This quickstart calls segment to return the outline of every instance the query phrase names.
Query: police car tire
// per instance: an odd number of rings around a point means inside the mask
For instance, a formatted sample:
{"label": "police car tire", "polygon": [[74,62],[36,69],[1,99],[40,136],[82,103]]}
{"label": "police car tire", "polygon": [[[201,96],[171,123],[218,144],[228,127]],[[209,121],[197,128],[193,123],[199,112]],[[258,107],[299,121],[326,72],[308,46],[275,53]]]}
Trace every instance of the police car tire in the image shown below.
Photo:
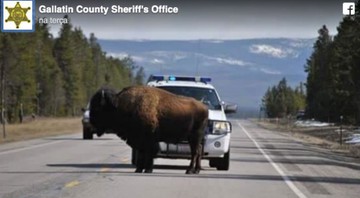
{"label": "police car tire", "polygon": [[225,170],[225,171],[229,170],[230,162],[230,150],[226,153],[225,153],[224,157],[219,159],[217,162],[217,170]]}
{"label": "police car tire", "polygon": [[87,128],[88,127],[83,127],[83,138],[84,140],[88,140],[93,139],[93,135],[91,129]]}
{"label": "police car tire", "polygon": [[218,159],[209,159],[209,166],[213,168],[216,167],[217,167],[218,161]]}

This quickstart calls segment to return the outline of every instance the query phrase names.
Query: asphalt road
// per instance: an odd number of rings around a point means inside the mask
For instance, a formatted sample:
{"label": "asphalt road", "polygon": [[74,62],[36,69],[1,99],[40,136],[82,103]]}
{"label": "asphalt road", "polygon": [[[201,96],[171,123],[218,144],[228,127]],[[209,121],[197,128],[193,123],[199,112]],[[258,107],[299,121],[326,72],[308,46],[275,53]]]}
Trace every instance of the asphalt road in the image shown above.
{"label": "asphalt road", "polygon": [[248,121],[242,120],[233,120],[233,130],[231,146],[231,166],[229,171],[218,171],[208,166],[208,161],[204,160],[203,165],[204,170],[198,175],[185,175],[185,170],[189,160],[174,160],[156,159],[154,173],[150,174],[140,174],[134,173],[134,167],[130,165],[130,148],[117,137],[108,135],[101,138],[86,141],[81,139],[81,134],[55,137],[0,145],[0,197],[28,198],[71,197],[103,198],[118,197],[154,198],[165,197],[177,198],[210,197],[218,198],[261,197],[269,198],[294,197],[360,197],[360,163],[354,163],[352,159],[343,157],[315,147],[298,142],[289,136],[265,130]]}

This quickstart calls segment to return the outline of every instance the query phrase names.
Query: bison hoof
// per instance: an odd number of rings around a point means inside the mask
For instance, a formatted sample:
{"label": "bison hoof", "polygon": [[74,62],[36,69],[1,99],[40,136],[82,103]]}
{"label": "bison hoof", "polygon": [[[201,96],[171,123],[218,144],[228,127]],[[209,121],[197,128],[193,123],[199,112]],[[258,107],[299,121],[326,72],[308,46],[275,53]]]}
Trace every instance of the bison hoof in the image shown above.
{"label": "bison hoof", "polygon": [[186,174],[194,174],[195,173],[194,169],[190,169],[186,171]]}
{"label": "bison hoof", "polygon": [[186,171],[186,174],[199,174],[200,172],[200,170],[196,169],[190,169]]}
{"label": "bison hoof", "polygon": [[135,173],[142,173],[143,171],[143,169],[139,168],[138,167],[135,171]]}
{"label": "bison hoof", "polygon": [[154,171],[151,169],[145,169],[144,173],[152,173]]}

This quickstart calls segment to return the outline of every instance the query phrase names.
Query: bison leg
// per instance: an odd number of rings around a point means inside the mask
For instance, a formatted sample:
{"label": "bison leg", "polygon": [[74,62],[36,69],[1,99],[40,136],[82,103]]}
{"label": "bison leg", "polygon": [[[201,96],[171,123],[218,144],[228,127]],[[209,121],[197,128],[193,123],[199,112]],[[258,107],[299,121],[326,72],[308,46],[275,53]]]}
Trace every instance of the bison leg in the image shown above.
{"label": "bison leg", "polygon": [[144,168],[145,156],[145,154],[143,150],[139,150],[138,153],[137,161],[136,164],[136,168],[135,172],[138,173],[142,173]]}
{"label": "bison leg", "polygon": [[201,165],[202,151],[202,144],[199,144],[197,147],[196,163],[195,168],[195,174],[199,174],[199,173],[201,169]]}
{"label": "bison leg", "polygon": [[145,157],[145,162],[144,160],[145,164],[144,165],[145,169],[145,173],[152,173],[153,171],[153,158],[152,153],[148,152],[146,152]]}
{"label": "bison leg", "polygon": [[152,173],[153,171],[153,158],[151,150],[152,150],[151,147],[147,146],[147,147],[144,152],[144,163],[145,173]]}
{"label": "bison leg", "polygon": [[190,139],[189,144],[190,142],[191,154],[191,161],[189,167],[186,172],[186,174],[197,174],[200,172],[201,166],[201,154],[202,148],[201,143],[198,138],[195,138],[195,141],[194,139]]}
{"label": "bison leg", "polygon": [[196,173],[194,171],[195,155],[195,150],[194,145],[190,142],[191,155],[191,159],[190,164],[187,170],[186,169],[186,174],[192,174]]}
{"label": "bison leg", "polygon": [[139,149],[138,156],[136,166],[137,167],[135,172],[138,173],[142,173],[144,170],[144,173],[151,173],[153,172],[154,156],[157,154],[158,150],[158,143],[157,143],[149,138],[144,147],[140,150]]}
{"label": "bison leg", "polygon": [[159,147],[159,146],[157,142],[156,142],[152,137],[153,141],[149,141],[149,143],[145,152],[145,163],[144,165],[145,169],[145,173],[152,173],[153,171],[154,159],[154,155],[155,157],[158,151]]}

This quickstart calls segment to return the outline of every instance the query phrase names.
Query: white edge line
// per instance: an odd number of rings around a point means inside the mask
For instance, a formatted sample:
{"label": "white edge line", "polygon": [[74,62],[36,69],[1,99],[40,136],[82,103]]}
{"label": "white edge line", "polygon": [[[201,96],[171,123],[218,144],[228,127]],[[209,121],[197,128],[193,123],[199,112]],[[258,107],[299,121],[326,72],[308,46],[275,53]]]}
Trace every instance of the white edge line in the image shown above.
{"label": "white edge line", "polygon": [[63,142],[66,140],[62,140],[58,141],[52,142],[41,143],[43,144],[38,144],[31,146],[21,148],[13,149],[1,152],[0,151],[0,155],[10,154],[13,153],[22,151],[27,150],[28,150],[41,147],[54,144]]}
{"label": "white edge line", "polygon": [[263,155],[274,168],[281,176],[285,182],[294,193],[300,198],[307,198],[305,194],[301,192],[291,180],[277,164],[272,160],[270,156],[265,153],[265,152],[259,145],[252,137],[247,131],[240,123],[239,121],[236,121],[237,123],[248,137],[250,138],[257,148]]}

